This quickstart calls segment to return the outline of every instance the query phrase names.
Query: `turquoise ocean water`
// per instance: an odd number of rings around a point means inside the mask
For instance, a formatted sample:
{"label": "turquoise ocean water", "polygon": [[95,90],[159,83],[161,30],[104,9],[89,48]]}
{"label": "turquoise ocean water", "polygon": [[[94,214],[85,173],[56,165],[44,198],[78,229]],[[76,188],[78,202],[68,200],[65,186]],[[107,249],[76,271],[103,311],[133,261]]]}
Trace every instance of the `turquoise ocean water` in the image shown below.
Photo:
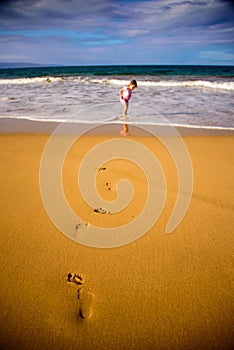
{"label": "turquoise ocean water", "polygon": [[45,67],[0,69],[0,118],[14,118],[44,121],[100,123],[121,123],[120,117],[122,112],[122,106],[119,101],[119,89],[128,84],[130,80],[137,79],[138,87],[133,93],[129,109],[129,123],[156,125],[166,122],[172,125],[178,125],[190,127],[225,129],[234,129],[234,66],[166,66],[160,65],[158,66],[93,66],[71,67]]}

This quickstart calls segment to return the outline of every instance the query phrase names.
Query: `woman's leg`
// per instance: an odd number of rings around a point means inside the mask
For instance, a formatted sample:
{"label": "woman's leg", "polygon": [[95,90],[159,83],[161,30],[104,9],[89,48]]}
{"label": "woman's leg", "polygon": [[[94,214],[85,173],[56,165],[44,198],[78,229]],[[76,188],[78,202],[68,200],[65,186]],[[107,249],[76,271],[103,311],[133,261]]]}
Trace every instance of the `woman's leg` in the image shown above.
{"label": "woman's leg", "polygon": [[[128,106],[128,102],[124,101],[122,102],[124,107],[123,114],[123,118],[126,119],[127,117]],[[128,124],[123,124],[123,128],[120,132],[121,135],[126,136],[128,133]]]}
{"label": "woman's leg", "polygon": [[123,118],[127,118],[128,103],[129,102],[124,102]]}

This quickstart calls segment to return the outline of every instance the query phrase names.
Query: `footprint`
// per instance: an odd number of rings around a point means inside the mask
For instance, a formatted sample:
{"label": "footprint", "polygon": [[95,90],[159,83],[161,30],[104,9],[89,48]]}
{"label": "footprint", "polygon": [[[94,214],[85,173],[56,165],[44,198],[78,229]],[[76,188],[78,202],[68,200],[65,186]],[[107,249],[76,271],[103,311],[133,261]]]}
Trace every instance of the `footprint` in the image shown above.
{"label": "footprint", "polygon": [[93,210],[95,213],[104,214],[109,213],[111,212],[104,210],[106,209],[100,208],[96,208]]}
{"label": "footprint", "polygon": [[75,227],[76,230],[82,229],[86,229],[87,228],[89,224],[87,223],[78,223],[80,224],[76,224]]}
{"label": "footprint", "polygon": [[76,274],[70,273],[68,273],[67,281],[70,282],[80,285],[82,285],[83,282],[81,281],[83,280],[81,276]]}
{"label": "footprint", "polygon": [[98,171],[105,170],[106,170],[106,167],[102,167],[98,169]]}
{"label": "footprint", "polygon": [[80,288],[78,291],[78,298],[80,302],[80,305],[79,316],[84,319],[88,319],[92,317],[93,311],[93,304],[94,294],[91,289],[87,290]]}
{"label": "footprint", "polygon": [[106,185],[109,191],[112,190],[112,186],[113,187],[111,183],[110,182],[106,182]]}

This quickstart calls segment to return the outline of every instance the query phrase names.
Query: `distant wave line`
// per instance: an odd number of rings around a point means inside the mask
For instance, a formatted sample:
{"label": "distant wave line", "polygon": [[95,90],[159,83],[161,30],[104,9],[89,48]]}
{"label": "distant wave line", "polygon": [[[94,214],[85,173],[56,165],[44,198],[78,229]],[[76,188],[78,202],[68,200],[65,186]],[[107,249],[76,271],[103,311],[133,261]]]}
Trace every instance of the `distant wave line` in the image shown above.
{"label": "distant wave line", "polygon": [[[130,82],[128,80],[118,79],[113,79],[99,78],[99,79],[88,77],[81,76],[69,77],[61,77],[49,76],[47,77],[32,77],[12,79],[0,79],[0,85],[10,85],[31,84],[52,83],[71,82],[75,83],[76,82],[83,83],[108,84],[122,86],[126,85]],[[181,80],[183,81],[167,80],[152,81],[144,80],[138,80],[138,87],[159,87],[168,88],[175,87],[182,88],[180,87],[191,88],[189,87],[196,88],[220,89],[222,90],[234,90],[234,82],[230,81],[212,81],[204,80],[198,79],[200,80]]]}
{"label": "distant wave line", "polygon": [[[139,81],[138,85],[140,86],[165,87],[204,87],[206,88],[217,89],[234,90],[234,82],[227,81],[223,82],[212,82],[204,80],[192,80],[178,81],[166,80],[162,80],[160,81]],[[129,83],[126,81],[121,81],[121,84],[119,80],[111,79],[110,78],[109,82],[115,85],[122,85],[124,83]]]}

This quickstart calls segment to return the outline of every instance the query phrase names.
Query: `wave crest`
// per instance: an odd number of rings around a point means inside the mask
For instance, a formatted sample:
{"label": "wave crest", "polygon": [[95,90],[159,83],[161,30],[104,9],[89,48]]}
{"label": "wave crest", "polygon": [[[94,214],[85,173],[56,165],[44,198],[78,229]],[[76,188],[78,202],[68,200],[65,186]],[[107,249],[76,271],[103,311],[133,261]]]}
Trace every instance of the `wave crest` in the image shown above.
{"label": "wave crest", "polygon": [[37,84],[44,83],[59,82],[63,81],[63,78],[61,77],[52,77],[48,76],[50,77],[30,77],[26,78],[10,79],[0,79],[0,84],[3,85],[11,85],[31,84],[35,83]]}
{"label": "wave crest", "polygon": [[[204,80],[180,81],[166,80],[163,80],[159,81],[138,81],[138,86],[155,87],[168,87],[166,88],[175,87],[191,87],[202,88],[217,89],[230,90],[234,90],[234,82],[227,81],[221,82],[214,81],[214,82]],[[123,80],[114,79],[110,79],[105,81],[111,84],[116,85],[125,85],[129,83],[129,81]],[[98,82],[97,80],[94,81]]]}
{"label": "wave crest", "polygon": [[[84,83],[99,84],[107,84],[119,86],[123,86],[129,84],[129,80],[123,79],[119,79],[115,78],[109,79],[104,77],[100,78],[86,77],[82,76],[70,77],[65,77],[45,76],[43,77],[29,77],[25,78],[5,79],[0,79],[0,85],[10,85],[33,84],[56,83],[60,83],[65,81],[73,84],[77,82],[80,84]],[[197,88],[214,89],[234,91],[234,82],[225,80],[225,81],[194,80],[193,80],[160,80],[156,81],[146,80],[138,80],[138,87],[167,88]]]}

